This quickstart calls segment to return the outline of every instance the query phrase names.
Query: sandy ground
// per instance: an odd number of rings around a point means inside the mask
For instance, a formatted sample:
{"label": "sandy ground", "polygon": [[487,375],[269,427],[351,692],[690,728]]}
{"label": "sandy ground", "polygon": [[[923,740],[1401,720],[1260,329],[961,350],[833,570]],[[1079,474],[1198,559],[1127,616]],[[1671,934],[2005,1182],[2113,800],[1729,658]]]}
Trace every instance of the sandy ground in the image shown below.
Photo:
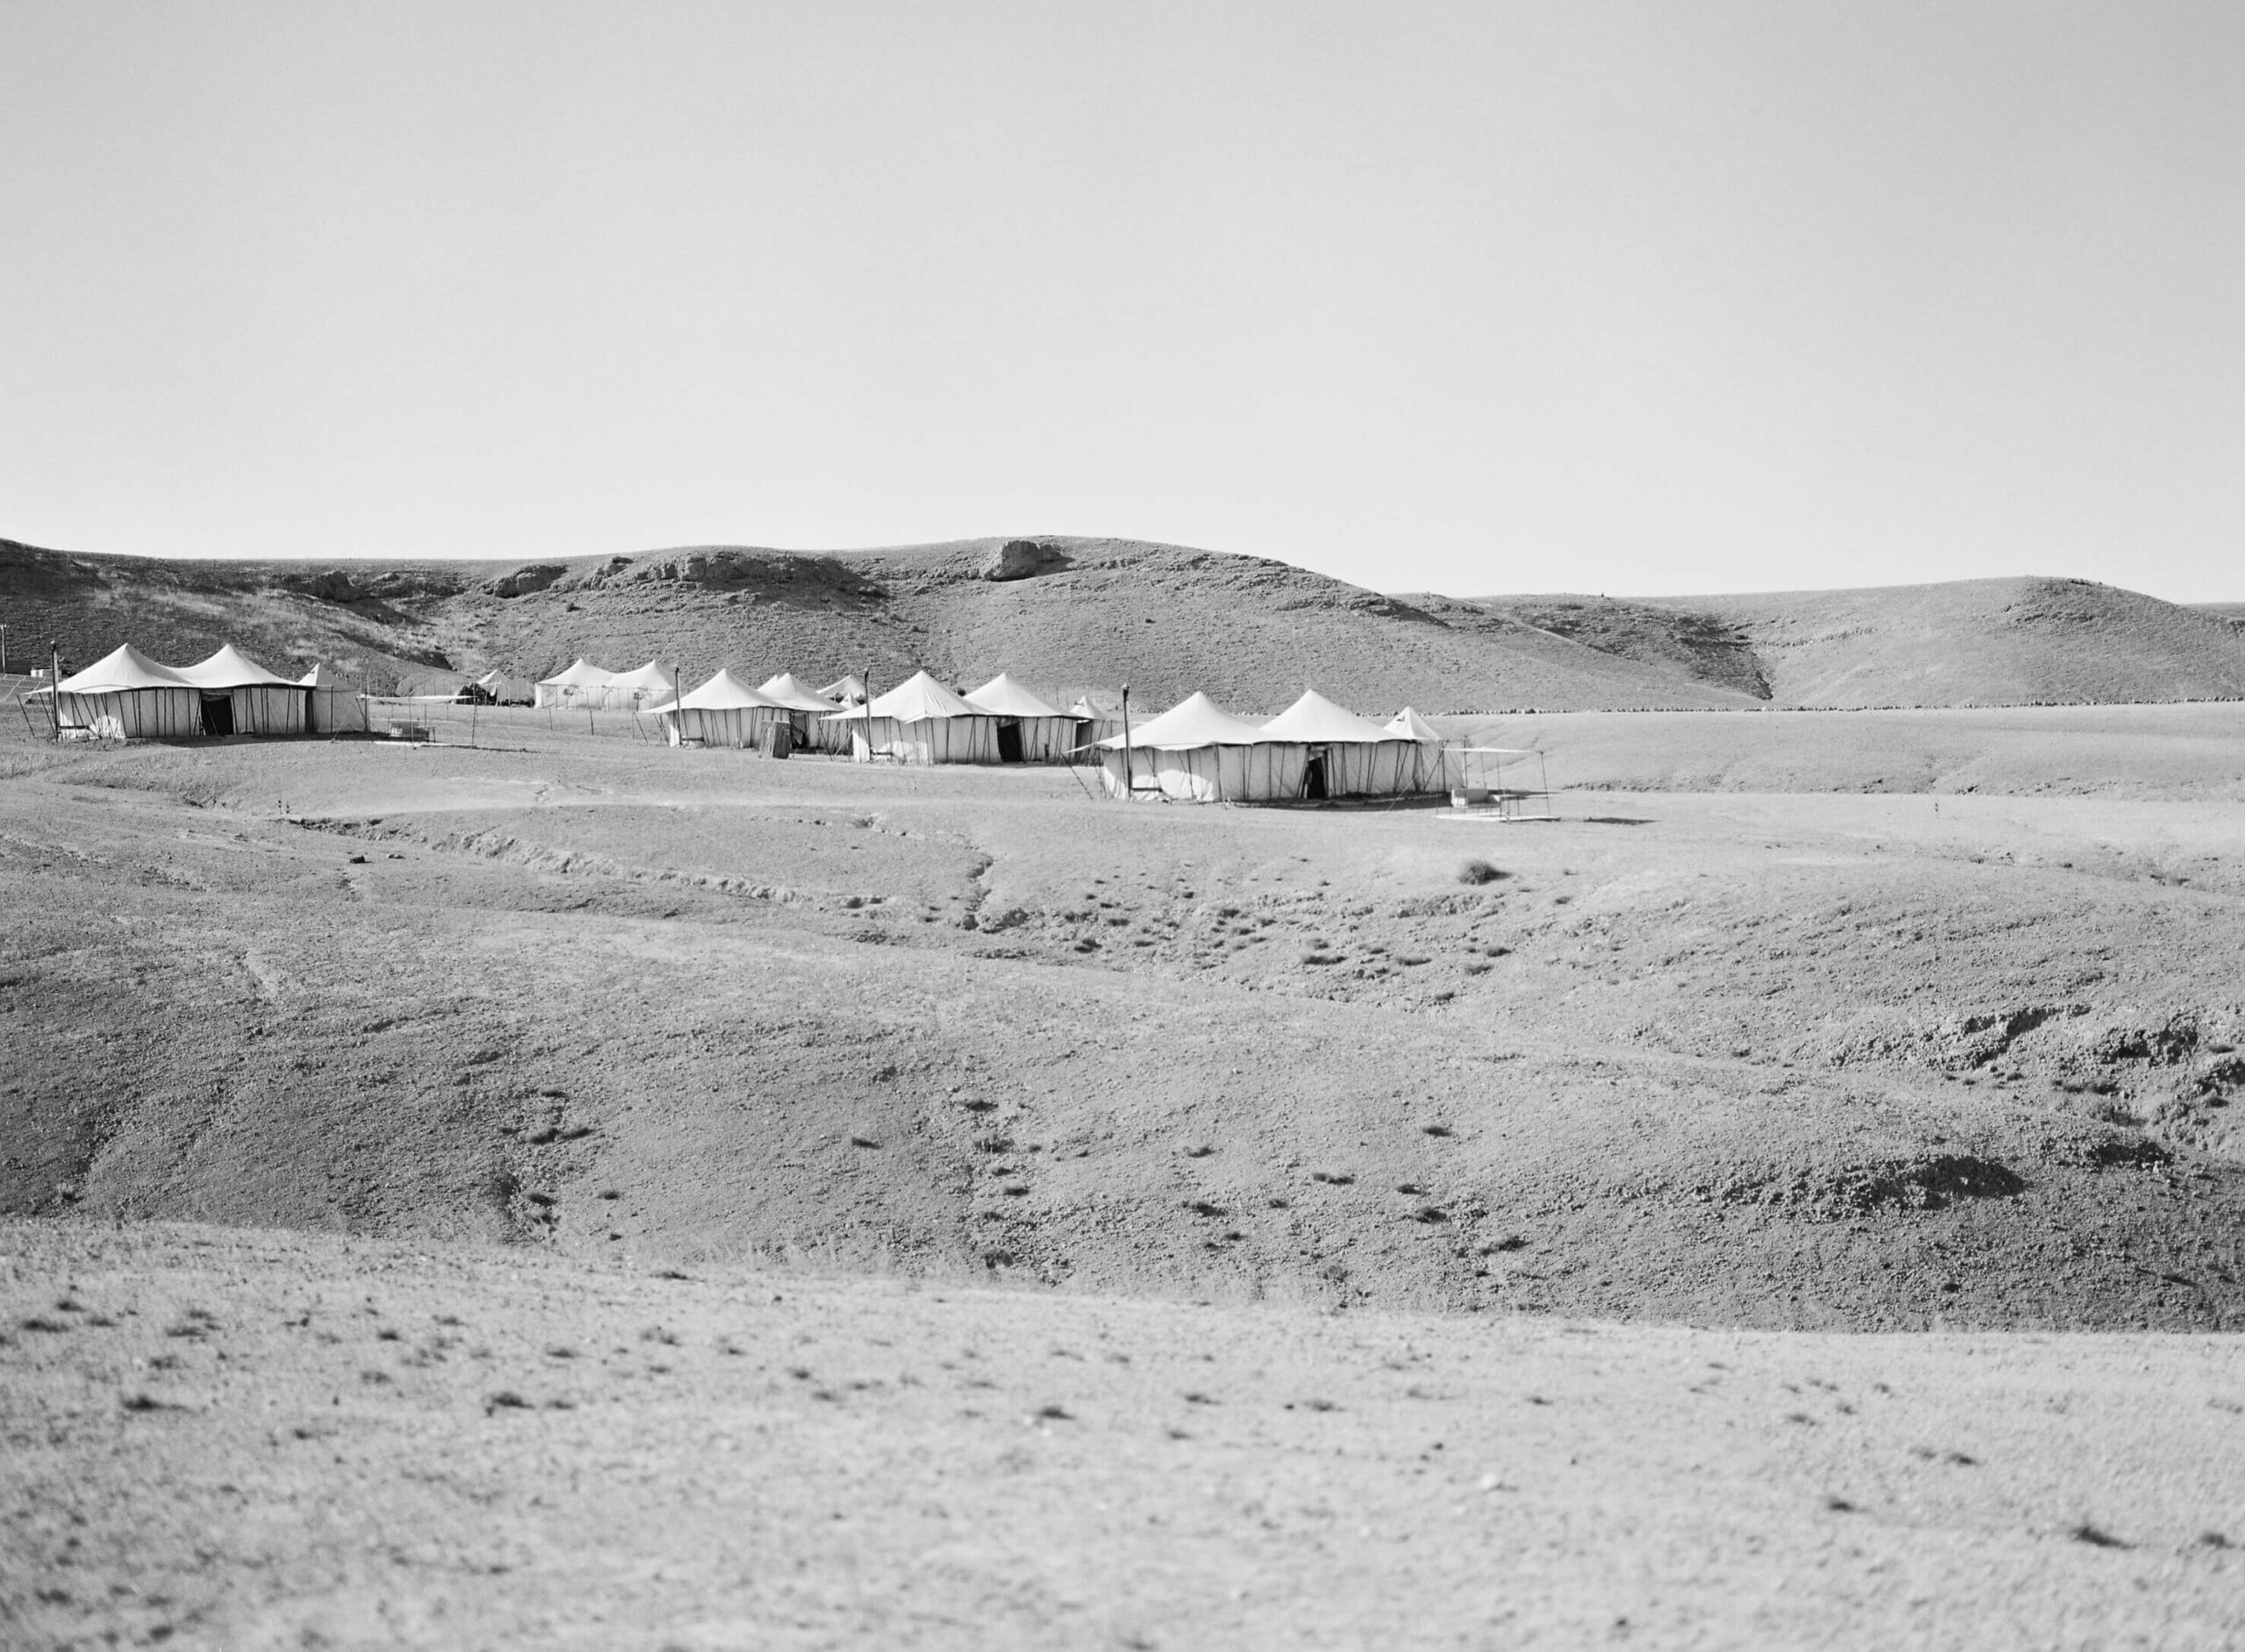
{"label": "sandy ground", "polygon": [[522,1255],[257,1233],[13,1221],[1,1226],[0,1627],[11,1646],[1315,1646],[2225,1647],[2245,1630],[2237,1486],[2245,1483],[2245,1354],[2231,1338],[1776,1335],[1118,1300],[718,1268],[679,1278]]}

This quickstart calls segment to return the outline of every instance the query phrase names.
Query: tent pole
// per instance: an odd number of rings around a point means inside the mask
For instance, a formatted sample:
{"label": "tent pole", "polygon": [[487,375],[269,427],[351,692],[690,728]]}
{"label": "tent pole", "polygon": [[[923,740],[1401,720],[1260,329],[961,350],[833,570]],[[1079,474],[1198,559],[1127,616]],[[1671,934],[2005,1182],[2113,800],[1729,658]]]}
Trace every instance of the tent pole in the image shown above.
{"label": "tent pole", "polygon": [[53,717],[53,742],[59,745],[61,723],[60,683],[61,680],[59,646],[59,642],[50,640],[50,684]]}
{"label": "tent pole", "polygon": [[1123,727],[1124,787],[1122,801],[1127,802],[1132,800],[1134,793],[1134,762],[1129,708],[1130,688],[1126,681],[1121,689],[1122,719]]}

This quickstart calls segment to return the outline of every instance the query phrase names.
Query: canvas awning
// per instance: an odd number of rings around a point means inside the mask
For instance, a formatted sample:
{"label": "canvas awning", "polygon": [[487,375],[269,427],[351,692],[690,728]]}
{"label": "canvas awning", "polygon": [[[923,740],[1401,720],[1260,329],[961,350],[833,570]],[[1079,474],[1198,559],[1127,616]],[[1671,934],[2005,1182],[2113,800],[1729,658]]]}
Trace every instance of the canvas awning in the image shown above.
{"label": "canvas awning", "polygon": [[42,694],[58,689],[65,694],[94,694],[157,688],[184,688],[196,687],[172,668],[150,659],[128,643],[52,687],[45,685],[31,693]]}
{"label": "canvas awning", "polygon": [[971,704],[923,670],[865,706],[854,707],[836,716],[854,720],[868,717],[883,718],[906,723],[964,716],[985,716],[992,715]]}
{"label": "canvas awning", "polygon": [[[1271,739],[1256,723],[1222,709],[1204,693],[1196,692],[1182,702],[1132,730],[1128,739],[1132,747],[1178,750],[1210,745],[1242,745],[1260,744]],[[1100,743],[1104,747],[1120,749],[1126,742],[1120,734]]]}
{"label": "canvas awning", "polygon": [[1440,744],[1443,737],[1422,717],[1408,705],[1384,729],[1388,737],[1406,739],[1422,744]]}
{"label": "canvas awning", "polygon": [[781,673],[768,679],[758,687],[758,692],[777,705],[791,709],[830,713],[839,709],[839,702],[809,687],[789,673]]}
{"label": "canvas awning", "polygon": [[602,687],[610,682],[614,674],[592,664],[581,656],[569,668],[553,677],[539,680],[538,687]]}
{"label": "canvas awning", "polygon": [[777,701],[735,678],[728,668],[722,668],[709,680],[684,695],[645,709],[652,713],[666,713],[683,709],[718,711],[748,709],[782,709]]}
{"label": "canvas awning", "polygon": [[1374,744],[1397,737],[1366,719],[1341,707],[1313,691],[1306,691],[1294,705],[1262,726],[1263,738],[1314,744]]}
{"label": "canvas awning", "polygon": [[677,691],[675,673],[658,661],[652,660],[645,665],[631,671],[612,674],[606,679],[606,686],[610,691],[628,694],[632,693],[674,694]]}
{"label": "canvas awning", "polygon": [[213,689],[274,686],[295,687],[303,686],[271,672],[244,656],[229,643],[204,659],[191,666],[172,668],[180,678],[197,687]]}
{"label": "canvas awning", "polygon": [[966,702],[975,709],[994,716],[1015,718],[1061,718],[1066,716],[1011,680],[1008,673],[1002,673],[964,697]]}

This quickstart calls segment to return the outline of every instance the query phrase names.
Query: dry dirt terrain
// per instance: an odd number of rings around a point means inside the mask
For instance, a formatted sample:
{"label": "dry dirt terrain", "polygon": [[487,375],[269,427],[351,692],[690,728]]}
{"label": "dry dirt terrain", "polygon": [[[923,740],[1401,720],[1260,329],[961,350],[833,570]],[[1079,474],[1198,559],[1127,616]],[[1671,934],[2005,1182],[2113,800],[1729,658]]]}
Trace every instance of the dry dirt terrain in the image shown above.
{"label": "dry dirt terrain", "polygon": [[[2245,1324],[2245,706],[1531,716],[1469,725],[1549,755],[1560,820],[1499,827],[1412,808],[1214,808],[1096,802],[1068,770],[915,771],[681,750],[530,712],[482,718],[476,749],[359,741],[93,750],[1,739],[0,1213],[9,1216],[6,1515],[0,1599],[33,1645],[171,1633],[211,1644],[928,1641],[1125,1644],[1453,1642],[2220,1644],[2244,1619],[2230,1553],[2241,1398],[2229,1333]],[[192,1496],[125,1499],[139,1478]]]}
{"label": "dry dirt terrain", "polygon": [[174,1227],[0,1221],[0,1637],[12,1647],[1004,1647],[1457,1646],[2224,1648],[2245,1622],[2238,1485],[2245,1478],[2245,1356],[2232,1337],[1768,1335],[1393,1312],[1326,1315],[729,1266],[653,1271],[597,1258]]}

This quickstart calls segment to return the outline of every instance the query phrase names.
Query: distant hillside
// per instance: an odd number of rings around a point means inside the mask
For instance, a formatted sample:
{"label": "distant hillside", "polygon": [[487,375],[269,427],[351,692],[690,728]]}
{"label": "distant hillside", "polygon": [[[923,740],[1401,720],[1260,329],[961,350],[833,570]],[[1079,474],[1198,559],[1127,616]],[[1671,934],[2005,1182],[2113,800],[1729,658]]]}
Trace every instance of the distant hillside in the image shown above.
{"label": "distant hillside", "polygon": [[695,678],[729,664],[756,677],[785,668],[817,682],[855,669],[892,683],[918,666],[969,687],[1004,669],[1055,697],[1130,683],[1141,704],[1165,704],[1199,687],[1243,711],[1277,711],[1310,686],[1368,711],[1664,707],[1686,709],[1748,703],[1748,697],[1658,663],[1638,661],[1457,604],[1422,608],[1276,561],[1124,540],[1048,537],[1032,542],[997,538],[832,554],[716,545],[527,564],[318,565],[183,562],[62,553],[0,543],[0,591],[18,640],[56,636],[81,665],[126,639],[166,660],[197,659],[229,638],[279,669],[322,659],[378,686],[427,687],[495,665],[525,679],[550,674],[581,654],[610,666],[676,660]]}
{"label": "distant hillside", "polygon": [[1427,712],[2167,701],[2245,695],[2245,631],[2222,614],[2077,581],[2026,579],[1846,592],[1621,601],[1594,596],[1388,596],[1274,560],[1121,539],[1047,535],[827,553],[712,545],[530,563],[198,562],[61,552],[0,541],[0,604],[16,655],[29,658],[53,637],[79,666],[129,640],[162,660],[189,662],[230,640],[278,670],[323,662],[381,691],[445,687],[491,666],[535,680],[582,655],[615,668],[661,658],[698,678],[725,664],[756,679],[784,668],[816,682],[858,670],[889,684],[918,666],[968,687],[1003,669],[1058,700],[1129,683],[1141,705],[1165,704],[1198,687],[1241,711],[1275,711],[1310,687],[1368,713],[1410,703]]}
{"label": "distant hillside", "polygon": [[1657,599],[1646,603],[1735,630],[1750,647],[1777,705],[1839,707],[2139,702],[2245,696],[2245,637],[2214,614],[2083,580],[2020,577],[1853,590]]}

